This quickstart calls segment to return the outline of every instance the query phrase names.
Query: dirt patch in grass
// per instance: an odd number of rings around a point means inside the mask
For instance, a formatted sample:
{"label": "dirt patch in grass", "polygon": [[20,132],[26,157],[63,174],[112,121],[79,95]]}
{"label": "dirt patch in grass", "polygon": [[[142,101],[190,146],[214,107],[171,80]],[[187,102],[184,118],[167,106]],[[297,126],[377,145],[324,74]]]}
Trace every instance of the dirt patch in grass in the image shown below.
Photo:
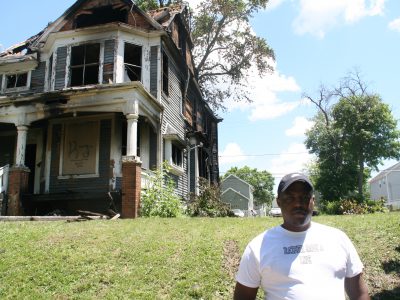
{"label": "dirt patch in grass", "polygon": [[230,278],[234,279],[240,262],[240,252],[238,242],[234,240],[228,240],[224,242],[223,247],[223,267],[224,271],[228,274]]}

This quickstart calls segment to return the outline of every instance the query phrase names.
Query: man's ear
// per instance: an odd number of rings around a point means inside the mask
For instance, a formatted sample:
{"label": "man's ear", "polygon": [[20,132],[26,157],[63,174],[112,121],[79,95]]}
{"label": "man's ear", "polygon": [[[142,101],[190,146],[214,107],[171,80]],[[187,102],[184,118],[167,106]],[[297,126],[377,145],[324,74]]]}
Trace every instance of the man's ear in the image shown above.
{"label": "man's ear", "polygon": [[278,207],[281,207],[280,200],[279,196],[278,198],[277,196],[276,200]]}

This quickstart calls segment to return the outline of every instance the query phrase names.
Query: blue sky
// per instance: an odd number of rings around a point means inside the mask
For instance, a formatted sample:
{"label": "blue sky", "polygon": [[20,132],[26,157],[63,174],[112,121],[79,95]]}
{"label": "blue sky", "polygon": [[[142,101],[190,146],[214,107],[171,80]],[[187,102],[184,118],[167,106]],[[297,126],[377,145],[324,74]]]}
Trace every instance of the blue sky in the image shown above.
{"label": "blue sky", "polygon": [[[278,181],[287,172],[301,171],[311,158],[304,146],[304,132],[310,125],[309,119],[317,113],[316,108],[302,99],[303,92],[315,96],[320,85],[333,86],[350,71],[358,67],[370,91],[380,94],[384,102],[389,104],[396,119],[400,119],[400,1],[396,0],[270,0],[268,9],[257,13],[251,21],[255,34],[265,38],[276,54],[275,73],[260,79],[255,71],[251,76],[249,83],[253,103],[231,103],[229,111],[219,114],[224,120],[219,127],[220,170],[222,174],[232,166],[247,166],[271,172]],[[48,22],[55,21],[75,0],[43,0],[31,1],[23,0],[18,2],[2,1],[0,13],[0,51],[37,33],[46,26]],[[199,1],[188,1],[193,8]],[[382,168],[390,166],[394,161],[388,161]]]}

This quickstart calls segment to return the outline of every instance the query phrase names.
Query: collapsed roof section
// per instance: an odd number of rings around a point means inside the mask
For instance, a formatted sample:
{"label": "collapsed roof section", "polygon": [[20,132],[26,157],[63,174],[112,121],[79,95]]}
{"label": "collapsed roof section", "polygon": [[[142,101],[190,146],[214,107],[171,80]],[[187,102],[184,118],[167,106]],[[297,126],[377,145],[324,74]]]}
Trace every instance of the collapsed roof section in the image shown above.
{"label": "collapsed roof section", "polygon": [[180,16],[179,22],[184,25],[187,32],[189,32],[189,11],[186,4],[181,3],[151,11],[147,13],[141,10],[133,1],[127,0],[78,0],[57,19],[37,34],[22,42],[12,46],[0,54],[0,63],[16,62],[14,60],[23,60],[43,45],[46,41],[48,36],[52,33],[63,31],[73,30],[112,23],[122,23],[147,32],[154,31],[165,31],[171,35],[171,27],[176,17]]}

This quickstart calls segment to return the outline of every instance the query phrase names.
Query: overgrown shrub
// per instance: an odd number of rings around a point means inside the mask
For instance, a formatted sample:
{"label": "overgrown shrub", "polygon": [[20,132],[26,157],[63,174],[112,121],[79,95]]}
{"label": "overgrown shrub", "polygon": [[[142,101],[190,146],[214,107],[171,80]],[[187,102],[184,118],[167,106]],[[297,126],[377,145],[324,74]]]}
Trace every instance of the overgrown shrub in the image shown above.
{"label": "overgrown shrub", "polygon": [[386,212],[389,210],[385,206],[385,200],[383,199],[375,201],[373,200],[366,200],[360,203],[360,202],[354,199],[346,199],[339,201],[327,202],[320,205],[323,212],[327,214],[363,214],[379,212]]}
{"label": "overgrown shrub", "polygon": [[163,163],[163,169],[155,171],[154,176],[151,177],[149,181],[149,188],[142,191],[141,198],[141,216],[148,217],[176,217],[182,214],[182,206],[180,198],[175,193],[175,183],[168,174],[170,167],[167,163]]}
{"label": "overgrown shrub", "polygon": [[199,185],[199,195],[197,196],[193,194],[190,195],[190,199],[187,208],[186,213],[191,216],[210,217],[220,217],[233,216],[233,215],[228,204],[221,202],[221,194],[219,186],[214,185],[210,185],[206,179],[200,178]]}

